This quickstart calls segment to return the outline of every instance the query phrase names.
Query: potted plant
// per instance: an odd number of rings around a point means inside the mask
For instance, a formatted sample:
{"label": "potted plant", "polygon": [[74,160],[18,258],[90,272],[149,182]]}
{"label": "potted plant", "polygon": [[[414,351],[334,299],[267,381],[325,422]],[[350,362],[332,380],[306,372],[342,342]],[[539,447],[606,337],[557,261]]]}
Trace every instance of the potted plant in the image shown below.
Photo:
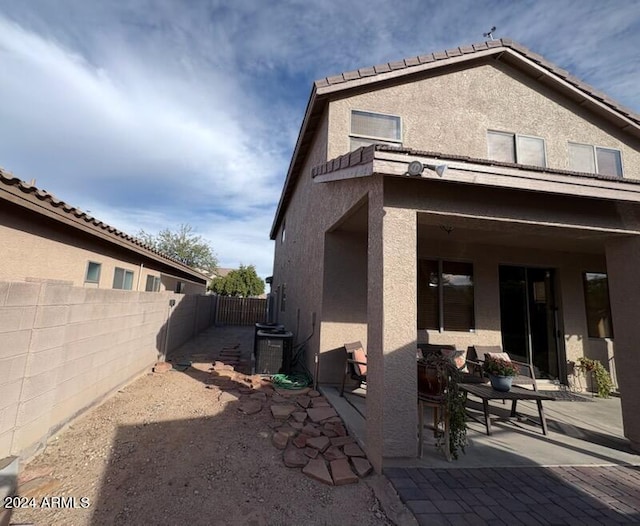
{"label": "potted plant", "polygon": [[[436,397],[441,398],[446,406],[449,419],[449,452],[452,458],[457,459],[459,451],[465,452],[465,448],[467,441],[466,415],[465,410],[466,399],[465,394],[458,389],[460,379],[460,373],[456,365],[448,358],[443,356],[439,352],[429,353],[424,357],[418,360],[418,388],[420,393],[429,397]],[[437,427],[444,427],[444,412],[440,411]],[[444,435],[440,435],[436,445],[440,448],[444,447]]]}
{"label": "potted plant", "polygon": [[508,359],[492,357],[488,356],[483,365],[484,372],[488,374],[493,389],[503,392],[508,392],[511,387],[513,378],[518,374],[518,368]]}
{"label": "potted plant", "polygon": [[585,373],[590,372],[596,384],[597,393],[598,397],[605,398],[609,398],[610,395],[613,388],[613,384],[610,375],[599,360],[595,360],[585,357],[578,358],[579,366]]}

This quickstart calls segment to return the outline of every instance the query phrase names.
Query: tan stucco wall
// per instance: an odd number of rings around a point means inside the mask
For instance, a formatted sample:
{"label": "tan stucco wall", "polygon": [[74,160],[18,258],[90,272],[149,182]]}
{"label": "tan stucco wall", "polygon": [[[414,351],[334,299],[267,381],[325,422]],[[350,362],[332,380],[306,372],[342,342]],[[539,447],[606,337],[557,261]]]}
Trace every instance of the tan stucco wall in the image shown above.
{"label": "tan stucco wall", "polygon": [[[176,281],[180,280],[185,283],[185,293],[192,294],[205,293],[205,285],[168,275],[162,275],[159,269],[150,262],[141,257],[137,258],[127,251],[117,249],[107,243],[93,239],[81,233],[72,236],[66,229],[57,228],[52,221],[23,214],[16,210],[8,208],[0,212],[0,240],[2,240],[2,253],[0,257],[0,280],[27,279],[40,279],[65,281],[77,287],[112,289],[115,269],[119,267],[134,273],[132,290],[145,291],[147,275],[162,277],[160,289],[174,292]],[[98,284],[84,282],[89,260],[101,264],[100,280]]]}
{"label": "tan stucco wall", "polygon": [[616,366],[621,396],[622,411],[625,436],[630,440],[632,448],[640,452],[640,384],[637,379],[638,359],[640,355],[638,343],[640,339],[640,323],[638,323],[638,298],[640,298],[640,274],[637,269],[640,261],[640,238],[624,238],[610,241],[607,245],[607,264],[609,271],[609,288],[616,346]]}
{"label": "tan stucco wall", "polygon": [[487,158],[487,130],[496,130],[540,137],[545,139],[548,167],[569,170],[568,141],[619,149],[622,153],[624,177],[640,179],[640,143],[614,129],[600,118],[590,115],[577,105],[503,64],[493,65],[486,64],[460,71],[451,70],[445,74],[335,100],[330,104],[329,121],[331,131],[328,143],[328,159],[334,158],[349,151],[350,111],[354,109],[397,115],[402,118],[403,146],[414,149]]}
{"label": "tan stucco wall", "polygon": [[[28,457],[44,444],[48,437],[72,418],[151,366],[165,350],[172,350],[210,324],[213,296],[196,296],[164,292],[155,294],[115,290],[89,289],[48,282],[0,281],[0,458],[13,454]],[[167,320],[171,321],[167,339]],[[169,302],[173,298],[176,306],[170,307]]]}
{"label": "tan stucco wall", "polygon": [[[286,283],[286,311],[281,312],[278,298],[277,320],[295,333],[296,341],[301,342],[313,332],[312,321],[314,312],[317,320],[314,335],[307,344],[307,366],[314,372],[314,357],[319,348],[332,354],[331,360],[339,354],[338,348],[346,342],[366,338],[361,323],[353,322],[353,333],[349,324],[342,324],[338,333],[320,328],[335,322],[329,308],[323,315],[323,298],[325,235],[347,212],[363,202],[372,186],[381,184],[381,180],[352,180],[329,184],[314,183],[310,175],[311,168],[327,160],[326,142],[327,122],[326,113],[321,120],[309,153],[282,223],[286,231],[285,241],[281,243],[282,225],[275,241],[275,252],[272,291]],[[320,357],[320,371],[335,370],[336,364],[324,363]]]}

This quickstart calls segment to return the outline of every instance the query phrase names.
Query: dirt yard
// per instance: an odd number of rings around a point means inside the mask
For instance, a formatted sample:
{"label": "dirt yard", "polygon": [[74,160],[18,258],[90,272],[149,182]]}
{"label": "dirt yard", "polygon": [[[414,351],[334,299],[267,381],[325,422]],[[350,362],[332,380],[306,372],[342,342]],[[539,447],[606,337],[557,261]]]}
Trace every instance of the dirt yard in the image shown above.
{"label": "dirt yard", "polygon": [[[44,452],[27,464],[21,474],[20,496],[29,498],[30,507],[15,511],[11,523],[32,523],[36,525],[178,524],[249,525],[370,525],[391,524],[374,495],[370,476],[356,483],[337,487],[325,485],[304,475],[300,469],[288,468],[282,463],[283,452],[272,444],[274,421],[267,403],[259,413],[247,415],[237,409],[247,395],[238,384],[228,379],[216,379],[207,370],[211,363],[194,365],[183,372],[174,371],[146,375],[121,390],[52,439]],[[69,507],[52,509],[44,506],[61,506],[50,497],[74,497],[63,502]]]}

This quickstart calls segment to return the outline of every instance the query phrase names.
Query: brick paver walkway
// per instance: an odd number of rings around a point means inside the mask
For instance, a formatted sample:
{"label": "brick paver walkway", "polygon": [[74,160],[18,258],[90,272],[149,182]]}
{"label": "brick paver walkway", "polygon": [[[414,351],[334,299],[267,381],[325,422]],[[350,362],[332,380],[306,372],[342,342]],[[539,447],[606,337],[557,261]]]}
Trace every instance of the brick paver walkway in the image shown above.
{"label": "brick paver walkway", "polygon": [[574,526],[632,524],[640,525],[640,467],[628,466],[612,466],[604,467],[579,466],[573,467],[490,468],[460,469],[389,468],[384,471],[403,501],[414,514],[419,524],[433,526],[439,525],[510,526],[568,525]]}

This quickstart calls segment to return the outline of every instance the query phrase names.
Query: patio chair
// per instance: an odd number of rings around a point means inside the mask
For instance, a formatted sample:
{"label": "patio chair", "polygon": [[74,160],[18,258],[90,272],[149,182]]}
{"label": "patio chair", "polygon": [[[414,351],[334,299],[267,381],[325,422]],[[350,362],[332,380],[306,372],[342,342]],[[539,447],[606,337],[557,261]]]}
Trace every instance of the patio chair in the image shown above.
{"label": "patio chair", "polygon": [[488,379],[483,374],[481,364],[476,361],[468,360],[468,351],[460,351],[453,345],[442,345],[418,343],[418,348],[421,352],[424,358],[433,353],[437,353],[447,357],[452,360],[459,370],[459,383],[487,383]]}
{"label": "patio chair", "polygon": [[[436,367],[430,366],[422,362],[418,362],[418,395],[417,399],[418,403],[418,458],[423,458],[424,436],[424,410],[426,406],[432,408],[433,420],[433,424],[432,429],[435,437],[441,432],[443,433],[443,450],[446,458],[450,461],[451,459],[449,439],[450,438],[449,427],[449,416],[446,393],[449,384],[450,378],[446,370]],[[439,422],[443,422],[444,429],[440,431],[439,426]]]}
{"label": "patio chair", "polygon": [[495,358],[499,358],[506,359],[512,362],[514,366],[518,369],[518,373],[513,379],[512,384],[519,386],[532,386],[534,391],[538,391],[533,367],[529,364],[511,359],[509,355],[503,350],[501,346],[484,346],[476,345],[468,348],[468,362],[475,362],[480,369],[489,355]]}
{"label": "patio chair", "polygon": [[366,384],[367,362],[367,356],[361,341],[350,343],[346,343],[344,346],[346,358],[345,361],[345,368],[340,393],[340,397],[344,396],[345,384],[348,376],[349,377],[357,382],[359,387]]}

